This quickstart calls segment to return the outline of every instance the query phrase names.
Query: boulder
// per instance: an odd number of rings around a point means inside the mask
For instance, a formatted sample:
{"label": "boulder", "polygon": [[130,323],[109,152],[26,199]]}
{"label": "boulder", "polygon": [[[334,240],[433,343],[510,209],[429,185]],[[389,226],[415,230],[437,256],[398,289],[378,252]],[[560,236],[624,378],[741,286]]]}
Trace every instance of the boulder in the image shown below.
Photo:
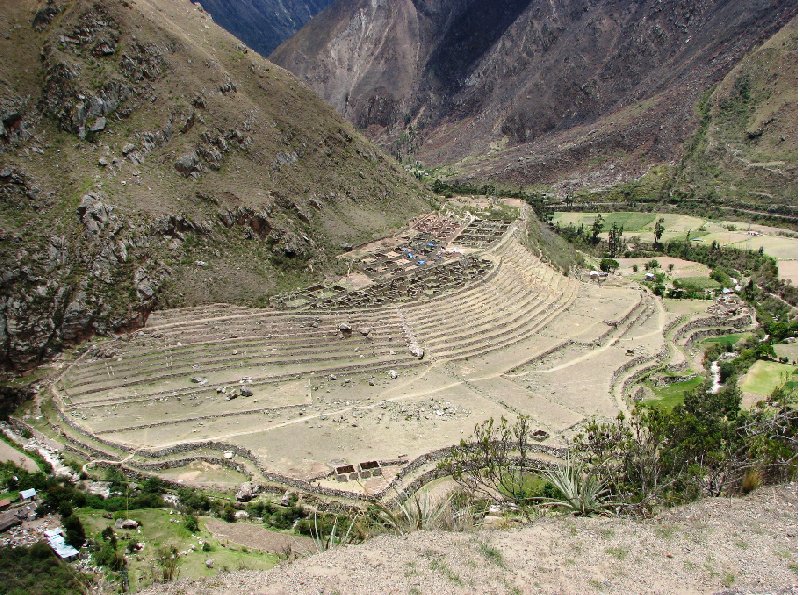
{"label": "boulder", "polygon": [[89,128],[90,132],[96,133],[102,131],[106,128],[107,123],[107,119],[104,117],[98,117],[94,122]]}
{"label": "boulder", "polygon": [[214,560],[212,559],[206,559],[205,562],[206,567],[210,569],[213,568],[214,564]]}
{"label": "boulder", "polygon": [[139,523],[132,519],[124,519],[120,518],[115,521],[115,529],[133,530],[139,527]]}
{"label": "boulder", "polygon": [[188,177],[195,173],[200,172],[201,165],[199,156],[195,150],[194,152],[185,154],[177,159],[174,164],[175,169],[182,175]]}
{"label": "boulder", "polygon": [[409,350],[410,354],[418,359],[423,359],[425,354],[424,350],[418,344],[414,343],[409,346]]}
{"label": "boulder", "polygon": [[237,501],[245,502],[251,500],[257,496],[261,489],[261,486],[257,483],[248,481],[242,484],[236,494]]}

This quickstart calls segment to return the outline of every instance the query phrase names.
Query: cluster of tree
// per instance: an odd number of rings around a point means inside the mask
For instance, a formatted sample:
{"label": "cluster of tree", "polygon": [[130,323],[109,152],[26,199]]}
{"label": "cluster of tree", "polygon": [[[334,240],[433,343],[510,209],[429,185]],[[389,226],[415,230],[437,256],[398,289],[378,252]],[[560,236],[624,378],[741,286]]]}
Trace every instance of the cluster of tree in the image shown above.
{"label": "cluster of tree", "polygon": [[569,458],[561,472],[538,472],[547,480],[534,492],[527,488],[538,467],[530,460],[528,419],[523,416],[514,424],[489,422],[476,426],[474,437],[455,448],[441,466],[469,493],[484,498],[511,500],[527,511],[557,502],[575,513],[589,513],[609,510],[621,514],[647,515],[659,507],[685,503],[701,497],[745,493],[765,483],[793,480],[797,475],[797,392],[787,386],[777,389],[769,399],[748,410],[741,409],[741,395],[732,381],[716,394],[707,393],[707,385],[686,394],[684,403],[670,410],[637,406],[629,420],[622,414],[614,421],[588,421],[571,446]]}
{"label": "cluster of tree", "polygon": [[61,561],[46,543],[40,542],[28,547],[8,547],[0,548],[0,592],[16,595],[25,595],[33,593],[45,593],[53,595],[64,595],[89,592],[90,577],[82,575],[70,565]]}

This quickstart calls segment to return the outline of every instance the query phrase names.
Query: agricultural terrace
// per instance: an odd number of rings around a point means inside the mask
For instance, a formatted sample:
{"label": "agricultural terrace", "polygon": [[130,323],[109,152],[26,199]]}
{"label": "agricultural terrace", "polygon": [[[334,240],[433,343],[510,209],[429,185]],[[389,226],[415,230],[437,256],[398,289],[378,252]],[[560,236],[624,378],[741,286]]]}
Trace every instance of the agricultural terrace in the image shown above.
{"label": "agricultural terrace", "polygon": [[529,252],[522,241],[529,207],[513,200],[494,205],[454,205],[416,220],[404,232],[346,253],[350,269],[346,278],[283,296],[269,310],[217,305],[153,313],[143,330],[85,348],[54,385],[49,420],[72,451],[85,459],[116,462],[127,468],[193,483],[227,485],[249,478],[264,484],[356,497],[386,495],[392,482],[410,481],[435,464],[435,458],[419,458],[455,444],[472,433],[474,425],[491,417],[530,415],[543,446],[563,446],[587,416],[613,417],[637,398],[637,382],[654,368],[690,366],[694,334],[701,328],[721,334],[752,324],[749,312],[741,304],[719,310],[708,300],[692,311],[672,312],[645,288],[620,276],[593,282],[584,274],[562,275]]}
{"label": "agricultural terrace", "polygon": [[[624,229],[623,235],[627,241],[638,236],[643,243],[653,243],[656,222],[663,217],[664,232],[661,241],[682,240],[688,236],[690,240],[709,245],[715,241],[724,246],[745,250],[757,250],[762,247],[764,252],[778,261],[780,278],[789,280],[797,286],[797,267],[798,241],[796,232],[760,225],[738,222],[712,221],[689,215],[630,212],[601,213],[604,220],[604,232],[600,235],[606,240],[608,231],[613,224],[621,225]],[[572,224],[590,229],[598,213],[582,212],[556,212],[553,221],[563,226]]]}

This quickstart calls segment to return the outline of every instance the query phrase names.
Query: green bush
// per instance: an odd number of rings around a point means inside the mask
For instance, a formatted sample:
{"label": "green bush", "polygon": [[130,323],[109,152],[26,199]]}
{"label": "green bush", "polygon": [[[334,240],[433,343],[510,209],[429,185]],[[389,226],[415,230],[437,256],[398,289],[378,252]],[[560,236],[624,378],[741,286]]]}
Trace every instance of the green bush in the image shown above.
{"label": "green bush", "polygon": [[65,530],[65,541],[76,548],[81,547],[86,541],[85,531],[79,519],[75,514],[61,519]]}
{"label": "green bush", "polygon": [[73,569],[70,565],[60,561],[47,544],[41,542],[28,547],[0,548],[0,591],[9,595],[28,595],[33,594],[68,595],[87,592],[88,579]]}
{"label": "green bush", "polygon": [[199,530],[199,525],[198,520],[196,516],[190,514],[185,517],[184,525],[190,532],[195,533]]}

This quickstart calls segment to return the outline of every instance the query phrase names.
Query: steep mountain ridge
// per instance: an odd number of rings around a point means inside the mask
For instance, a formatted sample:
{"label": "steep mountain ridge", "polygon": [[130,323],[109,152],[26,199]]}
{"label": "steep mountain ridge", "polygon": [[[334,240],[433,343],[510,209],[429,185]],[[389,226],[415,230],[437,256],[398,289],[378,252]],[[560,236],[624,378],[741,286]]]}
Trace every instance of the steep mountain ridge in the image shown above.
{"label": "steep mountain ridge", "polygon": [[274,49],[298,30],[315,15],[327,6],[331,0],[198,0],[205,10],[210,13],[216,22],[241,40],[251,48],[264,56],[268,56]]}
{"label": "steep mountain ridge", "polygon": [[288,73],[249,51],[187,0],[65,1],[24,1],[4,4],[0,14],[0,66],[0,259],[0,361],[4,367],[27,368],[81,337],[139,326],[154,307],[217,302],[264,304],[268,295],[319,279],[332,268],[341,245],[363,241],[399,225],[426,206],[416,182]]}
{"label": "steep mountain ridge", "polygon": [[400,157],[418,158],[430,165],[455,164],[454,172],[479,179],[490,178],[520,185],[549,184],[571,178],[578,184],[612,183],[644,173],[653,164],[674,161],[682,155],[682,144],[696,129],[700,119],[694,110],[704,91],[722,79],[747,52],[775,33],[797,14],[796,2],[763,0],[745,3],[728,0],[685,1],[557,0],[518,0],[489,4],[466,0],[439,0],[434,2],[338,0],[275,51],[271,58],[302,78],[341,113]]}

